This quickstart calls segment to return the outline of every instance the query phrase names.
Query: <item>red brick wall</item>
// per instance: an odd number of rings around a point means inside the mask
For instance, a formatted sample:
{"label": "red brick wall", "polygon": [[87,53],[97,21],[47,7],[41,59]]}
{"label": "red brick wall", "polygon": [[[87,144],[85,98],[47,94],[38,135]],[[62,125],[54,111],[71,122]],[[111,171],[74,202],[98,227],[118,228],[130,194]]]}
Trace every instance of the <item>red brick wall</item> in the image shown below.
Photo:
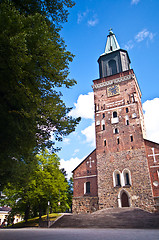
{"label": "red brick wall", "polygon": [[[73,192],[74,197],[87,196],[97,196],[97,168],[96,155],[96,151],[94,150],[79,166],[73,171],[74,185],[74,194]],[[90,182],[90,192],[89,194],[85,194],[84,191],[84,183],[86,182]],[[90,157],[91,159],[91,164],[91,168],[90,165]]]}
{"label": "red brick wall", "polygon": [[[159,154],[159,144],[146,140],[145,139],[146,154],[147,154],[148,163],[150,174],[151,181],[153,193],[154,198],[155,197],[159,197],[159,178],[157,172],[158,169],[159,171],[159,155],[157,155],[155,156],[156,162],[154,162],[154,160],[153,156],[148,156],[148,155],[152,155],[153,153],[152,148],[154,148],[154,152],[155,154]],[[153,182],[158,182],[158,186],[154,186]]]}

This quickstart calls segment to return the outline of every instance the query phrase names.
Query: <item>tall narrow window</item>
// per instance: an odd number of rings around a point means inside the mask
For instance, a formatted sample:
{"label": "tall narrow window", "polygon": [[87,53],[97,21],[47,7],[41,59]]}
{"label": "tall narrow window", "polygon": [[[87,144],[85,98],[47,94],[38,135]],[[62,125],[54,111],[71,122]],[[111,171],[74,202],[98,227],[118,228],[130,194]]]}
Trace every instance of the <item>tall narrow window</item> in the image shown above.
{"label": "tall narrow window", "polygon": [[120,142],[118,137],[117,140],[117,144],[121,143]]}
{"label": "tall narrow window", "polygon": [[115,186],[121,186],[120,176],[119,172],[116,176],[117,183],[116,181],[117,185]]}
{"label": "tall narrow window", "polygon": [[133,142],[133,136],[131,134],[130,137],[131,142]]}
{"label": "tall narrow window", "polygon": [[126,120],[126,125],[129,125],[129,120]]}
{"label": "tall narrow window", "polygon": [[118,128],[115,128],[114,131],[115,134],[118,134],[119,132]]}
{"label": "tall narrow window", "polygon": [[103,118],[105,118],[105,113],[103,113]]}
{"label": "tall narrow window", "polygon": [[86,182],[86,193],[90,193],[90,182]]}
{"label": "tall narrow window", "polygon": [[126,108],[126,112],[127,114],[129,110],[127,109],[129,108]]}
{"label": "tall narrow window", "polygon": [[102,130],[105,130],[105,124],[102,125]]}
{"label": "tall narrow window", "polygon": [[106,139],[104,139],[104,146],[106,146]]}
{"label": "tall narrow window", "polygon": [[113,113],[113,118],[116,118],[117,116],[117,112],[115,110]]}
{"label": "tall narrow window", "polygon": [[123,186],[131,186],[131,175],[129,170],[128,169],[124,169],[122,173],[122,182]]}
{"label": "tall narrow window", "polygon": [[125,174],[125,185],[130,185],[129,175],[128,172]]}
{"label": "tall narrow window", "polygon": [[120,187],[121,185],[121,172],[119,170],[115,170],[113,173],[113,181],[114,187]]}

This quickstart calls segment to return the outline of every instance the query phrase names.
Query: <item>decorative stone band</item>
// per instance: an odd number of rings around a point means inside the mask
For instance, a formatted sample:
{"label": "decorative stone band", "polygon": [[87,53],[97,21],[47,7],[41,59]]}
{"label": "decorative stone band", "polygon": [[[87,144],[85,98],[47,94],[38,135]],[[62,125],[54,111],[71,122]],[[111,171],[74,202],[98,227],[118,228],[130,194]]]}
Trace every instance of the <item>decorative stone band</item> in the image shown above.
{"label": "decorative stone band", "polygon": [[159,165],[155,165],[157,166],[150,166],[150,168],[157,168],[155,167],[159,168]]}
{"label": "decorative stone band", "polygon": [[133,78],[135,78],[135,74],[132,74],[122,77],[114,79],[100,83],[96,84],[95,83],[92,87],[94,90],[96,88],[97,89],[105,86],[112,85],[112,84],[121,82],[129,80]]}
{"label": "decorative stone band", "polygon": [[87,176],[76,177],[73,179],[79,179],[84,178],[97,177],[97,175],[91,175]]}

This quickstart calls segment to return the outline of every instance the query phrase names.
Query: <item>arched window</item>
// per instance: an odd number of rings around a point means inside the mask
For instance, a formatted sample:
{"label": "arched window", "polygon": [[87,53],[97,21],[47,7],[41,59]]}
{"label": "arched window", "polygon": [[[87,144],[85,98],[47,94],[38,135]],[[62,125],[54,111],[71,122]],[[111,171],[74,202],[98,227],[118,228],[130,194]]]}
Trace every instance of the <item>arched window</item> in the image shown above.
{"label": "arched window", "polygon": [[109,74],[112,75],[117,73],[117,69],[116,62],[115,60],[111,60],[108,62],[109,68]]}
{"label": "arched window", "polygon": [[117,112],[115,110],[113,113],[113,118],[116,118],[117,116]]}
{"label": "arched window", "polygon": [[90,193],[90,182],[85,182],[84,187],[84,194],[86,194]]}
{"label": "arched window", "polygon": [[122,185],[125,186],[130,186],[131,184],[131,175],[129,170],[128,169],[124,169],[122,173]]}
{"label": "arched window", "polygon": [[113,174],[113,179],[114,187],[120,187],[121,185],[121,174],[119,170],[115,170]]}
{"label": "arched window", "polygon": [[120,133],[119,132],[119,130],[120,129],[117,128],[113,129],[113,133],[116,134]]}

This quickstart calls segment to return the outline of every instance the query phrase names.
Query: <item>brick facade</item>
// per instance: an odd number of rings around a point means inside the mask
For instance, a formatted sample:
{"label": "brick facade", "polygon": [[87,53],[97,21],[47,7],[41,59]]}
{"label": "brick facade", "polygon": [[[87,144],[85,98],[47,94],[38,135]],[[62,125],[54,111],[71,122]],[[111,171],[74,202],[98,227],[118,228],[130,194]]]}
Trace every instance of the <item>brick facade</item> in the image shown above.
{"label": "brick facade", "polygon": [[[91,212],[96,209],[124,207],[138,207],[150,211],[155,211],[159,205],[159,144],[146,140],[146,133],[144,124],[144,120],[141,101],[141,92],[135,75],[133,69],[117,73],[110,76],[106,76],[93,81],[95,114],[96,149],[73,171],[74,183],[74,189],[73,212]],[[90,191],[87,195],[85,191],[85,183],[90,181]],[[90,168],[89,160],[93,160],[91,167]],[[104,57],[101,54],[100,58]],[[109,60],[111,55],[109,54]]]}

